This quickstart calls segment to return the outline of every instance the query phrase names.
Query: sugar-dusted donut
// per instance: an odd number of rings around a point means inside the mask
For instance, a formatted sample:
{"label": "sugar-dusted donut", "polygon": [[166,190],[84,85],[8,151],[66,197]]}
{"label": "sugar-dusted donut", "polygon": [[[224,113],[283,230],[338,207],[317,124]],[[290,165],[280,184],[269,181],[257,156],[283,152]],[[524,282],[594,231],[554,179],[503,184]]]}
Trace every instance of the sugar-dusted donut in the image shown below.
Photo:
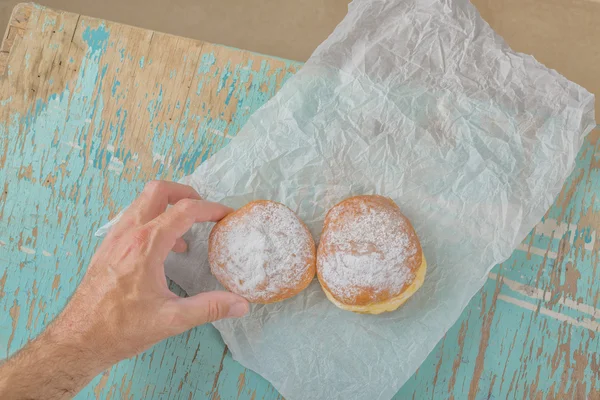
{"label": "sugar-dusted donut", "polygon": [[349,198],[334,206],[326,216],[317,254],[317,276],[329,300],[342,309],[362,313],[376,314],[397,309],[401,305],[423,284],[426,270],[426,263],[417,234],[410,222],[391,199],[376,195],[363,195]]}
{"label": "sugar-dusted donut", "polygon": [[264,304],[280,301],[294,296],[307,287],[315,276],[316,253],[314,241],[308,229],[292,210],[282,204],[271,201],[262,200],[252,202],[228,215],[215,225],[209,237],[209,260],[211,272],[226,289],[242,296],[251,302]]}

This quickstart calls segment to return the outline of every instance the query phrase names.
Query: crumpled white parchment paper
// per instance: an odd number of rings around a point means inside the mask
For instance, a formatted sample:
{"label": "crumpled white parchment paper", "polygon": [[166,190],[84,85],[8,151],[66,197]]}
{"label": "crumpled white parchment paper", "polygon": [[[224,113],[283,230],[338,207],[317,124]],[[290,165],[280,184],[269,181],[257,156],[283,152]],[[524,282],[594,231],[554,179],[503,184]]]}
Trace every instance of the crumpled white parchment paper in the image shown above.
{"label": "crumpled white parchment paper", "polygon": [[[390,399],[415,371],[485,282],[489,269],[506,258],[549,208],[571,170],[585,135],[595,126],[593,95],[537,62],[533,57],[513,52],[466,0],[355,0],[341,24],[276,96],[252,116],[236,139],[183,180],[207,199],[238,207],[254,199],[272,199],[290,206],[305,221],[318,241],[325,213],[332,205],[353,194],[377,193],[391,197],[416,226],[429,266],[424,286],[398,311],[378,316],[359,315],[337,309],[326,298],[316,281],[297,297],[277,304],[254,306],[248,317],[214,323],[237,361],[268,379],[286,399]],[[207,267],[207,239],[211,226],[198,224],[186,236],[191,248],[188,254],[169,256],[166,274],[190,294],[220,288]]]}

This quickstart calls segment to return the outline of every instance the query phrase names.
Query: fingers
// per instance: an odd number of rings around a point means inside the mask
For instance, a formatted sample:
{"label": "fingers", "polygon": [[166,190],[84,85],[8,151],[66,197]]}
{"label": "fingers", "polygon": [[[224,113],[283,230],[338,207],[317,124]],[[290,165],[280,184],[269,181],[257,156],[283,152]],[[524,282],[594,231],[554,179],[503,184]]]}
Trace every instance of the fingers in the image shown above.
{"label": "fingers", "polygon": [[173,252],[180,253],[186,252],[188,247],[186,242],[181,238],[177,238],[175,244],[172,249]]}
{"label": "fingers", "polygon": [[191,228],[193,223],[202,222],[217,222],[232,211],[232,209],[222,204],[201,200],[194,200],[184,199],[153,220],[158,229],[171,236],[175,239],[180,237]]}
{"label": "fingers", "polygon": [[173,300],[176,304],[176,311],[180,317],[183,324],[180,328],[184,330],[190,329],[196,326],[226,318],[232,318],[241,317],[247,314],[249,310],[249,302],[240,296],[229,292],[220,291],[202,293],[188,298],[178,298]]}
{"label": "fingers", "polygon": [[197,200],[201,199],[200,195],[190,186],[168,181],[152,181],[147,183],[142,193],[131,205],[124,213],[121,219],[112,230],[119,231],[125,229],[142,225],[152,220],[164,212],[169,204],[173,205],[183,199],[193,199]]}
{"label": "fingers", "polygon": [[182,246],[177,244],[177,240],[192,227],[194,223],[211,221],[215,222],[221,219],[233,210],[229,207],[216,203],[200,200],[183,199],[147,224],[155,232],[156,238],[152,250],[157,259],[164,260],[169,252],[176,247],[181,250]]}

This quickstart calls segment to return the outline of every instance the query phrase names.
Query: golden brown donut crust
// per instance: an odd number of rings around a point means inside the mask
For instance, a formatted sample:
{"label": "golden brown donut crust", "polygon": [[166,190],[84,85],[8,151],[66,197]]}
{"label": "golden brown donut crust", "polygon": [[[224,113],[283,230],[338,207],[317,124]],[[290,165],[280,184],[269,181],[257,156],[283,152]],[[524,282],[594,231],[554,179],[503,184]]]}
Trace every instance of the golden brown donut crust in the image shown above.
{"label": "golden brown donut crust", "polygon": [[294,212],[283,204],[267,200],[257,200],[249,203],[228,215],[214,226],[209,237],[209,262],[212,273],[227,290],[245,297],[250,302],[262,304],[274,303],[295,296],[307,287],[314,278],[316,270],[316,248],[313,238],[305,224],[298,218]]}
{"label": "golden brown donut crust", "polygon": [[[421,246],[416,233],[411,223],[401,212],[398,206],[389,198],[377,195],[363,195],[349,198],[339,203],[330,210],[326,216],[323,231],[317,253],[317,276],[327,295],[339,307],[366,312],[377,313],[381,311],[370,311],[370,307],[377,310],[377,305],[394,303],[395,298],[399,300],[396,307],[402,304],[406,299],[403,293],[410,289],[406,294],[412,294],[422,283],[426,266]],[[395,238],[403,238],[398,241],[406,248],[389,258],[392,262],[388,265],[383,264],[378,271],[374,271],[367,261],[379,261],[386,256],[383,252],[391,253],[385,245],[395,244]],[[391,243],[378,243],[368,231],[369,223],[361,224],[361,221],[368,221],[369,215],[377,215],[381,223],[377,224],[371,221],[372,226],[378,226],[376,236],[387,240]],[[353,232],[346,232],[346,236],[340,236],[340,232],[349,228],[352,222]],[[373,277],[374,273],[387,276],[389,279]],[[340,237],[353,238],[345,242],[340,242]],[[339,287],[342,282],[348,286]],[[391,311],[388,306],[384,311]],[[349,273],[352,278],[346,278]]]}

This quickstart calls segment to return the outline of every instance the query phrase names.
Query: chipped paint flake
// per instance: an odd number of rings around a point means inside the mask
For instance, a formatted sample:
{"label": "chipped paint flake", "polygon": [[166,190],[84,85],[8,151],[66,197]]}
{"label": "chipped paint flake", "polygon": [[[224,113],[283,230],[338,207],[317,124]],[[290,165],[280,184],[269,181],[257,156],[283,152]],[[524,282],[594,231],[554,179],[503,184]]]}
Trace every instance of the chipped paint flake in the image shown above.
{"label": "chipped paint flake", "polygon": [[22,252],[27,254],[31,254],[32,255],[36,253],[37,252],[33,249],[28,247],[22,246],[20,246],[19,249]]}
{"label": "chipped paint flake", "polygon": [[600,323],[589,318],[579,318],[577,319],[549,309],[544,307],[540,307],[523,300],[516,299],[505,295],[500,295],[498,299],[516,305],[524,309],[545,315],[562,322],[565,322],[571,325],[584,328],[594,332],[600,332]]}
{"label": "chipped paint flake", "polygon": [[82,150],[83,148],[83,147],[73,142],[65,142],[64,145],[78,150]]}
{"label": "chipped paint flake", "polygon": [[124,165],[123,161],[116,157],[111,157],[107,168],[110,172],[111,171],[119,173],[123,171]]}

